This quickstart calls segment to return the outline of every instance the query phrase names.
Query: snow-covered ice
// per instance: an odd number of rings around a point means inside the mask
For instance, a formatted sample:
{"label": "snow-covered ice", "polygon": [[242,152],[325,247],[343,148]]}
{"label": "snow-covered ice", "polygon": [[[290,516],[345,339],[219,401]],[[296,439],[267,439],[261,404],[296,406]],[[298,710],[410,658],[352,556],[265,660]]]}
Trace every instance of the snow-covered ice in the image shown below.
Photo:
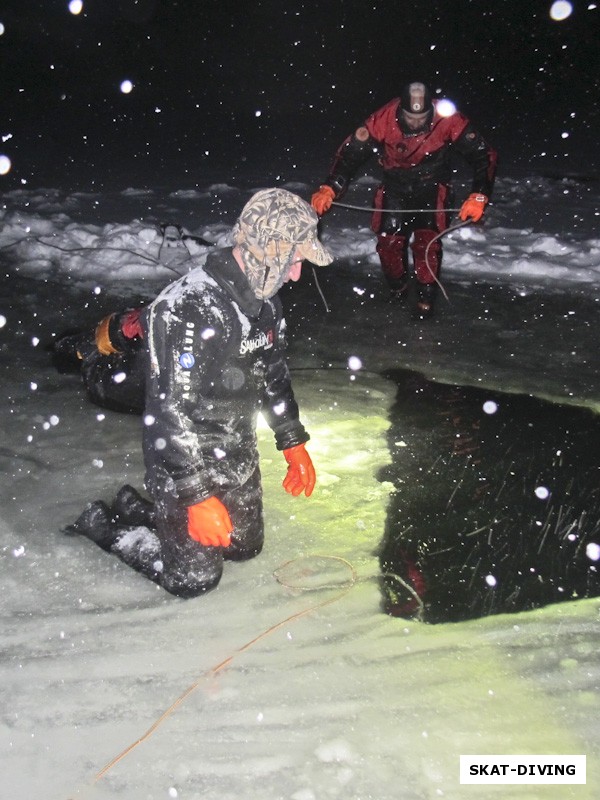
{"label": "snow-covered ice", "polygon": [[[93,545],[61,533],[90,499],[110,499],[124,481],[141,487],[140,418],[99,410],[87,401],[76,377],[56,374],[44,346],[66,328],[91,325],[115,304],[147,299],[171,278],[158,261],[158,223],[171,221],[218,245],[226,245],[235,216],[251,193],[269,183],[221,183],[170,191],[141,187],[115,194],[22,189],[2,194],[0,244],[4,280],[0,296],[0,364],[3,392],[2,410],[0,548],[3,577],[0,679],[2,684],[1,745],[4,795],[13,798],[126,798],[130,800],[256,798],[418,800],[474,796],[507,800],[596,798],[599,786],[598,659],[598,599],[579,600],[522,613],[435,626],[383,615],[376,552],[384,528],[391,486],[377,477],[390,458],[386,434],[396,386],[383,375],[390,368],[416,369],[434,380],[489,388],[492,403],[501,391],[520,392],[598,410],[600,399],[597,333],[600,292],[599,186],[590,180],[535,177],[501,178],[485,226],[461,228],[446,237],[442,280],[449,302],[440,297],[438,315],[428,323],[412,322],[407,311],[386,304],[367,214],[336,207],[322,223],[323,237],[338,259],[330,268],[316,270],[321,296],[309,266],[299,284],[283,290],[290,330],[290,364],[318,475],[312,498],[291,498],[280,488],[285,466],[266,427],[260,430],[266,521],[266,550],[253,562],[227,565],[219,589],[198,600],[177,601]],[[587,786],[464,787],[459,784],[460,753],[587,754]],[[368,205],[371,183],[363,178],[344,199],[350,204]],[[312,184],[300,181],[285,186],[308,198]]]}

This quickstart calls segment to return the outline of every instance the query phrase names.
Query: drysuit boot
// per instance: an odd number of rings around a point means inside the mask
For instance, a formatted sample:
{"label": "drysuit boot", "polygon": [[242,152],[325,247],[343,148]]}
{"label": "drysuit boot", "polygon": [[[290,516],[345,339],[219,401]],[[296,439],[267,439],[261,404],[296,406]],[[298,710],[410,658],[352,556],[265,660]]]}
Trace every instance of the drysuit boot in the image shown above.
{"label": "drysuit boot", "polygon": [[110,552],[112,545],[118,540],[118,531],[111,518],[111,511],[105,503],[100,500],[89,504],[75,522],[65,528],[65,533],[72,535],[82,535],[94,542],[105,551]]}
{"label": "drysuit boot", "polygon": [[81,366],[83,360],[95,350],[95,345],[93,333],[83,333],[79,331],[72,333],[66,333],[56,340],[48,349],[51,353],[52,363],[55,368],[60,374],[79,373]]}
{"label": "drysuit boot", "polygon": [[[155,533],[149,530],[143,525],[127,527],[115,524],[113,511],[102,501],[97,501],[88,505],[77,520],[65,529],[66,534],[85,536],[104,550],[115,555],[130,567],[157,583],[161,583],[160,543]],[[119,492],[124,509],[128,500],[131,506],[131,498],[148,503],[130,487],[122,487],[133,490],[130,492]]]}
{"label": "drysuit boot", "polygon": [[141,526],[151,529],[156,529],[156,517],[154,504],[149,500],[143,497],[136,489],[129,485],[124,485],[117,494],[111,509],[111,515],[114,523],[121,526]]}
{"label": "drysuit boot", "polygon": [[435,299],[437,292],[437,284],[418,284],[417,289],[417,300],[415,310],[415,317],[422,320],[429,318],[433,315]]}

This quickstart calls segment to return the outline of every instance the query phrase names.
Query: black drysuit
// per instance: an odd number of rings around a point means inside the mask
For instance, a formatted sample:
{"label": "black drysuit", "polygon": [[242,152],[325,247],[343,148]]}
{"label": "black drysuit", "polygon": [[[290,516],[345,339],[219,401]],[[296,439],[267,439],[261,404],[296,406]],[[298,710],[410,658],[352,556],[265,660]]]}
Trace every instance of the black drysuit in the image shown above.
{"label": "black drysuit", "polygon": [[[246,559],[259,553],[263,545],[262,494],[256,436],[256,420],[261,410],[275,435],[277,448],[281,450],[306,442],[309,437],[299,419],[284,353],[284,321],[278,296],[262,302],[255,297],[244,275],[229,250],[210,253],[205,264],[166,288],[143,314],[142,322],[147,353],[143,444],[147,487],[155,502],[156,537],[128,532],[113,545],[112,551],[176,595],[192,597],[215,586],[221,575],[223,558]],[[234,527],[229,548],[205,547],[190,538],[187,531],[187,507],[214,495],[220,499],[228,510]]]}

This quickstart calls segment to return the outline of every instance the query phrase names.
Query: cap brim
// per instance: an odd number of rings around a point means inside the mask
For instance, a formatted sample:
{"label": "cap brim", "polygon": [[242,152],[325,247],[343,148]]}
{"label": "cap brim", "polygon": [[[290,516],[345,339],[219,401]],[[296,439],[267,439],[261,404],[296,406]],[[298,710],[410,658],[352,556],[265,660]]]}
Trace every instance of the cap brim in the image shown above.
{"label": "cap brim", "polygon": [[331,254],[321,243],[316,236],[315,236],[297,245],[297,247],[304,259],[316,265],[323,266],[331,264],[334,260]]}

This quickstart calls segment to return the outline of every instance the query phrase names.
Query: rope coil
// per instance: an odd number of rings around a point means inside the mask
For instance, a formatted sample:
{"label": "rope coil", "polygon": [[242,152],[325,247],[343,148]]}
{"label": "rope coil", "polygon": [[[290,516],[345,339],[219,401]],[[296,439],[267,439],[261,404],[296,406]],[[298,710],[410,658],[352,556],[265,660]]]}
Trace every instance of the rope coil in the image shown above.
{"label": "rope coil", "polygon": [[[226,669],[233,661],[236,656],[248,650],[271,634],[288,624],[336,602],[346,596],[358,580],[354,566],[344,558],[330,555],[312,556],[306,555],[286,562],[272,573],[279,584],[286,587],[306,590],[323,589],[340,589],[333,596],[312,604],[290,615],[269,627],[244,644],[219,663],[203,672],[191,685],[187,687],[138,739],[130,744],[97,772],[92,781],[94,785],[139,746],[148,740],[162,724],[201,684],[205,679],[212,677]],[[319,586],[302,585],[292,581],[285,571],[290,565],[315,558],[318,564],[324,561],[334,562],[337,567],[346,571],[346,577],[339,583],[326,583]],[[315,573],[315,568],[308,566],[303,572],[311,578]],[[69,800],[75,800],[74,794]]]}

